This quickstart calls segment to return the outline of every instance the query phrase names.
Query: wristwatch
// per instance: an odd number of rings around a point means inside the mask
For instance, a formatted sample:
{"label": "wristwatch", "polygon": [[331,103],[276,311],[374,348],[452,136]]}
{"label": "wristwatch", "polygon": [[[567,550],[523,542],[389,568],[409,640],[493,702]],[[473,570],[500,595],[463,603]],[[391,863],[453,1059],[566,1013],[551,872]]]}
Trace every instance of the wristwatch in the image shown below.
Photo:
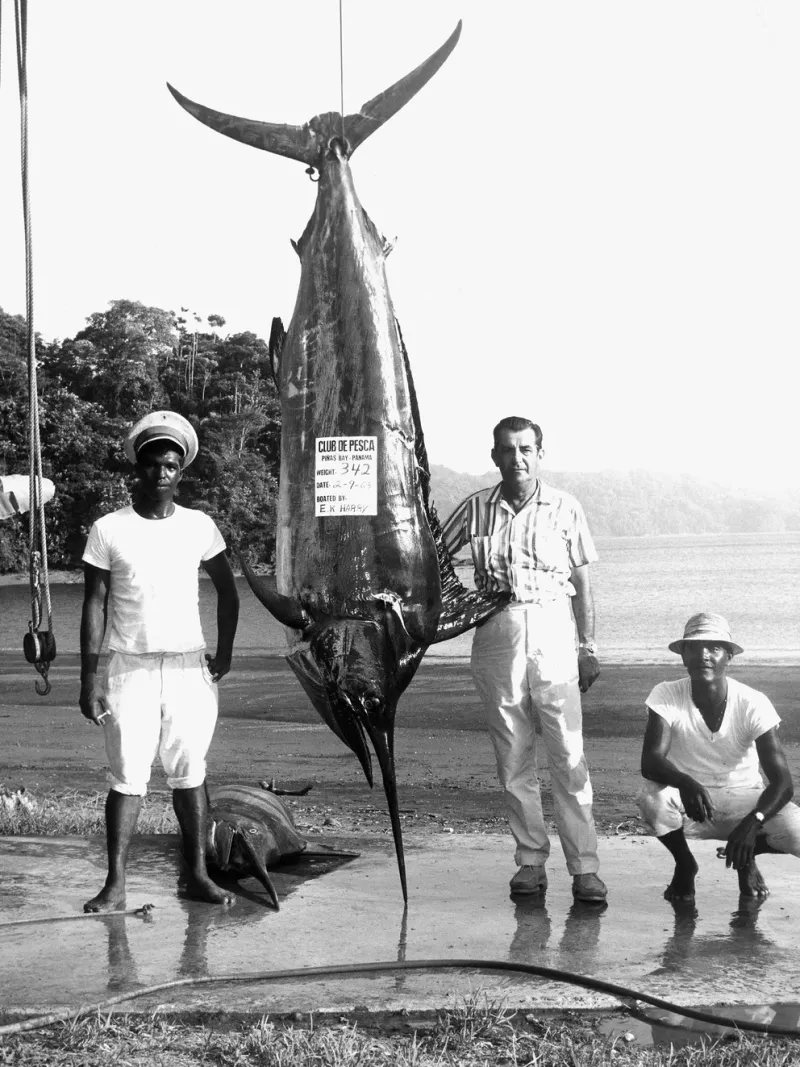
{"label": "wristwatch", "polygon": [[597,652],[597,648],[594,642],[580,642],[579,648],[586,651],[591,655],[595,656]]}
{"label": "wristwatch", "polygon": [[763,813],[757,810],[752,813],[757,821],[761,824],[763,824],[765,820],[765,817]]}

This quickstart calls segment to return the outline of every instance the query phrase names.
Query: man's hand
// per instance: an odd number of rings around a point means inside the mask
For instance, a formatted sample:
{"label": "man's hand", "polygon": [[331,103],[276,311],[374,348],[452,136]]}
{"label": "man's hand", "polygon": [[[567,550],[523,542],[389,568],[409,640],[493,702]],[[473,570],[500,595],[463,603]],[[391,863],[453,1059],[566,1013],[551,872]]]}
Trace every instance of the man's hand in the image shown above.
{"label": "man's hand", "polygon": [[102,720],[110,713],[104,696],[96,687],[95,683],[84,683],[81,688],[79,703],[81,712],[86,719],[98,726],[102,726]]}
{"label": "man's hand", "polygon": [[212,680],[216,683],[230,671],[231,667],[231,657],[224,658],[217,653],[213,658],[209,653],[205,655],[208,668],[212,676]]}
{"label": "man's hand", "polygon": [[750,812],[731,832],[724,850],[727,868],[733,867],[737,871],[748,868],[753,862],[756,839],[760,824]]}
{"label": "man's hand", "polygon": [[708,793],[704,787],[693,779],[689,778],[679,786],[679,790],[684,810],[687,816],[694,821],[700,823],[713,820],[714,814],[713,804]]}
{"label": "man's hand", "polygon": [[580,648],[578,652],[578,662],[579,688],[581,693],[586,693],[600,674],[600,666],[596,657],[585,648]]}

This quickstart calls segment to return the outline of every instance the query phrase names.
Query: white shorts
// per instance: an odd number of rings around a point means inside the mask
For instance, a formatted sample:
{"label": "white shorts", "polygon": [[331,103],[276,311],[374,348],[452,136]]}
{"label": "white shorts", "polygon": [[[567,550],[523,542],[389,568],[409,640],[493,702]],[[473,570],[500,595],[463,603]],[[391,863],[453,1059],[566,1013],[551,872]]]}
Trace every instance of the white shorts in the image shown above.
{"label": "white shorts", "polygon": [[218,712],[217,689],[201,650],[186,653],[129,655],[114,651],[110,653],[105,691],[106,708],[110,713],[103,721],[106,751],[109,763],[108,781],[112,789],[126,795],[145,796],[154,758],[159,755],[171,789],[190,789],[203,784],[206,773],[205,758],[212,739]]}
{"label": "white shorts", "polygon": [[[656,836],[660,837],[682,828],[687,838],[727,840],[734,828],[750,812],[756,809],[763,787],[707,788],[715,813],[713,821],[696,822],[685,815],[679,789],[646,780],[636,800],[645,821]],[[800,856],[800,808],[790,801],[775,816],[765,821],[759,832],[759,836],[765,836],[768,844],[779,852]]]}

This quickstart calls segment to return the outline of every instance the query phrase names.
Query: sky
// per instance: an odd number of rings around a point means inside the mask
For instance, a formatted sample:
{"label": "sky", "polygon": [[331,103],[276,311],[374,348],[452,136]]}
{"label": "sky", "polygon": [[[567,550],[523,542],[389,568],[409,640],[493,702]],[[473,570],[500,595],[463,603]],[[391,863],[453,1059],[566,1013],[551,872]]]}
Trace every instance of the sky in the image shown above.
{"label": "sky", "polygon": [[[358,197],[377,226],[396,245],[386,265],[390,289],[408,348],[431,462],[478,474],[490,468],[491,427],[506,414],[523,415],[543,425],[547,468],[558,470],[654,468],[740,485],[794,488],[800,331],[800,7],[795,0],[434,0],[342,0],[345,111],[349,113],[415,67],[463,20],[462,38],[446,64],[411,102],[358,149],[351,162]],[[88,316],[123,298],[167,309],[225,316],[227,331],[252,330],[267,338],[272,317],[292,318],[300,263],[289,241],[303,232],[316,192],[302,165],[237,143],[202,126],[174,103],[164,83],[215,109],[261,120],[301,124],[320,111],[340,111],[339,0],[113,0],[39,0],[30,5],[28,50],[36,329],[48,340],[76,335]],[[24,313],[24,253],[18,160],[18,109],[11,0],[3,0],[0,94],[0,308]]]}

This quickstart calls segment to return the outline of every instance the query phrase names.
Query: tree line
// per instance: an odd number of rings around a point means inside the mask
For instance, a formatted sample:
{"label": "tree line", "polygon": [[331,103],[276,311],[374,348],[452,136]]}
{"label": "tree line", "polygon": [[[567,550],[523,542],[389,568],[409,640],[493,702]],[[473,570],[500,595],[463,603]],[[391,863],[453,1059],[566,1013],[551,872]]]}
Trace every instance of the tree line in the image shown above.
{"label": "tree line", "polygon": [[[689,535],[737,533],[778,533],[800,531],[800,493],[793,487],[783,493],[767,493],[755,485],[746,490],[709,482],[689,474],[676,474],[634,469],[629,471],[569,472],[542,470],[543,481],[573,494],[582,505],[593,534],[600,536]],[[499,476],[496,470],[481,475],[457,474],[444,466],[431,465],[432,493],[439,515],[446,516],[465,497],[486,486],[498,484]]]}
{"label": "tree line", "polygon": [[[179,502],[211,513],[227,540],[255,564],[273,560],[280,445],[280,410],[267,344],[252,332],[223,335],[224,318],[212,314],[204,321],[185,308],[178,314],[127,300],[116,300],[105,311],[92,314],[76,337],[47,343],[36,337],[43,471],[56,485],[56,497],[46,508],[49,566],[65,568],[78,567],[91,524],[101,515],[129,503],[132,473],[121,446],[129,425],[153,409],[171,409],[186,417],[198,431],[202,450],[181,481]],[[0,474],[26,474],[29,466],[27,359],[27,328],[23,318],[0,311]],[[26,565],[27,522],[15,520],[0,525],[0,573],[18,570]]]}
{"label": "tree line", "polygon": [[[123,454],[122,440],[130,424],[151,410],[165,407],[184,415],[198,430],[202,449],[182,481],[179,502],[211,513],[227,540],[254,565],[273,563],[280,455],[280,407],[267,344],[252,332],[224,335],[225,319],[215,314],[203,319],[184,308],[179,314],[127,300],[116,300],[105,311],[92,314],[76,337],[47,343],[36,337],[44,473],[56,483],[56,497],[46,508],[49,563],[56,568],[79,567],[87,533],[96,518],[129,502],[132,471]],[[633,470],[628,472],[544,473],[547,481],[578,496],[596,535],[685,534],[800,531],[800,495],[795,491],[779,497],[711,485],[693,477]],[[0,311],[0,475],[28,471],[27,327],[23,318]],[[469,476],[435,465],[431,466],[433,501],[442,520],[468,494],[497,481],[497,472]],[[26,567],[27,522],[16,520],[0,524],[0,574]]]}

